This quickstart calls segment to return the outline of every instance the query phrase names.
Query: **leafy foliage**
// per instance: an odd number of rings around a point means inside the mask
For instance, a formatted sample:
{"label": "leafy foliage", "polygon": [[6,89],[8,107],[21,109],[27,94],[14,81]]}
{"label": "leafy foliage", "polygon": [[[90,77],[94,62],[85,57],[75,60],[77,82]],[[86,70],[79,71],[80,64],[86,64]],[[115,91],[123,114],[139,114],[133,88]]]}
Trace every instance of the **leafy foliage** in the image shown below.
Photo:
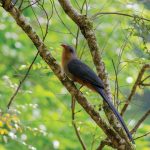
{"label": "leafy foliage", "polygon": [[[77,150],[81,148],[72,126],[71,113],[71,97],[52,72],[42,60],[38,57],[22,87],[14,101],[10,110],[7,110],[7,105],[20,80],[23,78],[35,55],[36,49],[28,38],[9,15],[0,7],[0,80],[0,149],[5,150],[15,149],[16,150],[21,150],[32,149],[30,150],[40,149],[49,150],[47,149]],[[133,84],[142,65],[150,61],[150,23],[137,18],[129,18],[124,16],[114,15],[100,15],[93,20],[93,24],[97,38],[98,43],[102,49],[101,53],[110,77],[110,83],[115,100],[120,104],[119,109],[123,106],[126,99],[129,94]],[[68,18],[56,0],[53,7],[51,1],[45,0],[44,7],[49,16],[52,14],[49,25],[47,37],[44,41],[55,58],[60,62],[61,60],[61,49],[59,45],[63,42],[75,45],[76,41],[77,26]],[[108,1],[102,0],[101,3],[97,0],[91,0],[88,4],[88,15],[90,17],[99,11],[122,11],[127,14],[133,14],[146,17],[150,17],[150,10],[141,3],[133,0],[129,2],[115,1]],[[77,103],[75,119],[79,131],[88,148],[96,149],[99,144],[100,140],[105,139],[105,135],[92,121],[89,117]],[[130,107],[125,116],[125,120],[131,130],[137,121],[150,107],[149,99],[150,95],[150,87],[139,87]],[[27,2],[22,5],[23,13],[27,18],[41,38],[45,34],[47,24],[46,15],[39,5],[33,5],[33,9],[29,7]],[[78,42],[77,53],[80,58],[92,68],[94,68],[88,48],[83,36],[79,33]],[[81,90],[90,102],[99,110],[101,102],[98,95],[83,87]],[[149,136],[136,140],[137,150],[149,150]],[[142,125],[135,135],[135,137],[142,135],[149,131],[150,125],[150,119],[147,119]],[[72,0],[73,5],[77,10],[83,4],[83,0],[77,2]],[[116,76],[114,66],[117,71],[119,95],[116,94]],[[149,71],[146,71],[143,78],[149,76]],[[86,13],[85,6],[82,14]],[[100,114],[105,117],[101,109]],[[37,22],[36,13],[39,23]],[[17,7],[20,5],[17,2]],[[113,61],[115,66],[111,62]]]}

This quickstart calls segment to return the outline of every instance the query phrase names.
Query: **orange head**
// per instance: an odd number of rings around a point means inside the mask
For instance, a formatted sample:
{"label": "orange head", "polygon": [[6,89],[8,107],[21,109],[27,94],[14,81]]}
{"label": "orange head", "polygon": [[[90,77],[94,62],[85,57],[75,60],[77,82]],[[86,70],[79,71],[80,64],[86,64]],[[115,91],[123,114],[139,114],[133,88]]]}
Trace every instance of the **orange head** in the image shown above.
{"label": "orange head", "polygon": [[63,46],[62,59],[62,64],[63,66],[69,62],[71,60],[77,57],[76,54],[75,49],[72,47],[66,44],[61,44],[62,48]]}

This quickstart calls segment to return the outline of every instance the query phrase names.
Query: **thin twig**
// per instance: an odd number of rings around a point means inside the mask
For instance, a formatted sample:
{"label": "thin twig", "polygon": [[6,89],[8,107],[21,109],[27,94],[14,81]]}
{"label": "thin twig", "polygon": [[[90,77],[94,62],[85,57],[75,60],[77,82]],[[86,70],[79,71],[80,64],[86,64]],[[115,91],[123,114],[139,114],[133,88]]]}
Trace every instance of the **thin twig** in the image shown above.
{"label": "thin twig", "polygon": [[[28,69],[24,77],[20,82],[15,92],[11,98],[7,106],[8,108],[9,109],[12,102],[15,97],[19,91],[19,89],[20,89],[23,82],[24,82],[28,75],[32,67],[32,66],[34,63],[39,53],[38,51],[37,53],[31,64]],[[43,34],[43,31],[39,21],[38,20],[38,19],[32,7],[32,5],[29,6],[31,7],[36,18],[42,32],[43,40],[44,41],[48,32],[48,29],[49,21],[51,18],[53,13],[53,9],[52,8],[52,13],[50,17],[49,19],[48,16],[48,15],[46,11],[43,6],[44,5],[41,6],[43,9],[45,13],[47,18],[47,22],[45,34]],[[38,2],[37,0],[36,3]]]}
{"label": "thin twig", "polygon": [[83,46],[80,48],[83,48],[79,50],[82,50],[79,56],[79,59],[81,59],[84,54],[86,46],[86,44],[87,43],[83,42]]}
{"label": "thin twig", "polygon": [[81,10],[80,6],[77,0],[75,0],[75,2],[79,10],[80,9]]}
{"label": "thin twig", "polygon": [[80,31],[79,27],[78,27],[76,35],[76,40],[75,47],[76,51],[78,47],[79,35]]}
{"label": "thin twig", "polygon": [[150,75],[149,75],[143,79],[139,84],[139,85],[144,86],[150,86],[150,83],[144,83],[144,81],[146,81],[149,77],[150,79]]}
{"label": "thin twig", "polygon": [[[16,90],[10,99],[8,104],[7,107],[9,109],[12,102],[16,96],[19,91],[19,90],[21,87],[23,82],[24,82],[28,75],[37,57],[39,53],[39,51],[38,51],[35,56],[33,60],[26,73],[23,79],[20,81],[18,86]],[[44,41],[48,32],[48,30],[49,20],[51,19],[53,12],[50,17],[49,19],[48,17],[48,15],[47,12],[44,11],[46,15],[47,19],[48,18],[47,23],[46,31],[45,34],[44,34],[40,23],[32,7],[32,6],[31,4],[31,9],[32,9],[38,23],[40,27],[42,33],[43,41]],[[45,10],[44,7],[43,8],[42,6],[43,10]],[[38,2],[37,0],[36,2]]]}
{"label": "thin twig", "polygon": [[85,4],[86,8],[86,17],[87,15],[87,8],[88,10],[87,0],[84,0],[83,4],[82,5],[80,13],[82,14],[84,6]]}
{"label": "thin twig", "polygon": [[94,132],[93,132],[91,145],[91,150],[93,150],[94,143],[96,142],[96,139],[97,127],[96,127]]}
{"label": "thin twig", "polygon": [[31,7],[32,11],[36,19],[41,31],[43,39],[44,39],[44,35],[42,27],[39,20],[38,19],[38,18],[32,6]]}
{"label": "thin twig", "polygon": [[[76,42],[75,46],[76,50],[77,50],[79,38],[80,30],[80,28],[78,26],[76,37]],[[81,15],[82,14],[85,3],[87,6],[87,4],[86,0],[85,0],[82,5],[81,9],[80,10]],[[87,13],[86,12],[86,14],[87,14]]]}
{"label": "thin twig", "polygon": [[150,132],[147,133],[141,136],[134,138],[134,140],[136,140],[140,138],[144,137],[150,134]]}
{"label": "thin twig", "polygon": [[[108,37],[104,42],[104,44],[102,48],[101,49],[101,54],[103,54],[105,47],[108,46],[109,39],[110,41],[112,38],[112,36],[116,29],[119,23],[118,23],[114,26],[113,27],[113,28],[111,32],[109,33]],[[99,25],[99,23],[95,29],[96,31],[96,29]]]}
{"label": "thin twig", "polygon": [[21,0],[21,2],[18,8],[20,10],[22,6],[23,2],[23,0]]}
{"label": "thin twig", "polygon": [[12,4],[15,6],[17,4],[18,0],[16,0],[15,3]]}
{"label": "thin twig", "polygon": [[22,12],[26,9],[30,7],[39,2],[39,0],[37,0],[27,6],[21,9],[21,13]]}
{"label": "thin twig", "polygon": [[117,100],[118,102],[119,91],[118,78],[118,69],[116,69],[115,64],[112,58],[112,62],[115,73],[115,87],[114,100],[114,105],[117,106],[117,111],[118,109],[118,103]]}
{"label": "thin twig", "polygon": [[57,15],[61,22],[64,26],[69,32],[73,37],[77,37],[75,35],[70,29],[64,22],[62,18],[60,16],[55,5],[54,0],[53,2],[55,11]]}
{"label": "thin twig", "polygon": [[133,28],[130,33],[129,33],[125,39],[124,43],[121,45],[120,51],[118,57],[118,62],[116,67],[115,68],[115,64],[113,60],[112,61],[113,66],[115,71],[116,80],[115,81],[115,90],[114,99],[114,103],[117,107],[118,110],[119,102],[118,98],[119,96],[119,87],[118,76],[120,72],[120,70],[119,70],[121,62],[122,56],[126,46],[127,46],[129,39],[129,38],[132,34],[133,30]]}
{"label": "thin twig", "polygon": [[101,141],[101,143],[100,144],[96,150],[101,150],[105,147],[106,143],[105,141]]}
{"label": "thin twig", "polygon": [[150,75],[149,75],[146,77],[141,81],[142,83],[149,78],[150,78]]}
{"label": "thin twig", "polygon": [[132,15],[118,12],[99,12],[95,14],[90,18],[95,19],[97,16],[102,15],[110,15],[108,14],[113,15],[117,15],[126,16],[132,18],[138,18],[146,21],[150,21],[150,19],[144,18],[137,15]]}
{"label": "thin twig", "polygon": [[150,83],[140,83],[141,86],[150,86]]}
{"label": "thin twig", "polygon": [[121,111],[121,115],[123,115],[131,101],[132,98],[136,91],[137,87],[139,84],[146,69],[150,68],[150,64],[145,64],[140,71],[136,80],[136,81],[133,86],[131,92],[126,101],[126,102]]}
{"label": "thin twig", "polygon": [[11,104],[18,93],[23,83],[27,77],[36,59],[39,53],[39,50],[36,54],[36,55],[33,60],[28,69],[25,75],[21,81],[20,81],[18,86],[14,93],[10,99],[8,104],[7,107],[9,109]]}
{"label": "thin twig", "polygon": [[150,114],[150,108],[141,118],[130,132],[131,134],[132,132],[132,134],[136,132],[139,127],[143,122]]}
{"label": "thin twig", "polygon": [[[49,17],[48,14],[43,5],[44,4],[40,4],[40,5],[46,16],[47,21],[46,26],[45,32],[43,36],[43,40],[44,42],[48,33],[49,23],[53,15],[53,10],[54,12],[53,7],[53,2],[50,0],[51,6],[52,12],[51,10],[51,15]],[[43,3],[44,3],[44,2],[43,1]]]}
{"label": "thin twig", "polygon": [[75,101],[76,101],[74,97],[72,97],[72,103],[71,107],[72,111],[72,124],[75,130],[75,132],[81,145],[83,149],[84,150],[86,150],[86,147],[81,137],[76,125],[75,120]]}
{"label": "thin twig", "polygon": [[106,145],[109,146],[113,147],[114,148],[111,142],[106,138],[106,139],[101,141],[100,144],[96,150],[102,150]]}

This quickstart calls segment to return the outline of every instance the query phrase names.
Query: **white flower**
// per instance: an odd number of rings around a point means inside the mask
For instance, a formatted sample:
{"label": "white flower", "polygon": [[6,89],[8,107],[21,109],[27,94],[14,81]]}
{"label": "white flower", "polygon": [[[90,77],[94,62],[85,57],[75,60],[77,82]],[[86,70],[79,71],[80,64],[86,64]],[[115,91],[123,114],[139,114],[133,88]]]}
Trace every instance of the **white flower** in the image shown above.
{"label": "white flower", "polygon": [[129,76],[129,77],[126,78],[126,82],[130,84],[131,83],[133,82],[133,78]]}
{"label": "white flower", "polygon": [[39,109],[34,109],[32,113],[34,118],[39,118],[41,115],[41,113]]}
{"label": "white flower", "polygon": [[23,45],[19,42],[16,42],[15,45],[16,48],[21,48],[22,46]]}
{"label": "white flower", "polygon": [[9,39],[17,39],[18,37],[19,36],[15,33],[10,32],[6,32],[5,35],[6,38]]}
{"label": "white flower", "polygon": [[46,131],[46,129],[45,125],[41,124],[40,123],[39,127],[42,131]]}
{"label": "white flower", "polygon": [[24,69],[28,66],[25,65],[21,65],[20,68],[20,70]]}
{"label": "white flower", "polygon": [[136,11],[140,10],[140,8],[138,4],[134,3],[129,3],[125,6],[129,9],[131,9]]}
{"label": "white flower", "polygon": [[22,142],[23,141],[27,140],[27,135],[26,134],[22,134],[21,137]]}
{"label": "white flower", "polygon": [[17,139],[17,137],[13,132],[9,132],[9,134],[7,134],[11,137],[9,138],[16,139]]}
{"label": "white flower", "polygon": [[5,74],[2,78],[4,79],[2,80],[9,80],[9,77],[6,75]]}
{"label": "white flower", "polygon": [[54,149],[58,149],[60,145],[59,141],[55,140],[54,139],[53,144]]}
{"label": "white flower", "polygon": [[30,145],[27,147],[31,150],[36,150],[36,148],[31,145]]}
{"label": "white flower", "polygon": [[4,24],[0,24],[0,30],[4,30],[6,27],[6,25]]}

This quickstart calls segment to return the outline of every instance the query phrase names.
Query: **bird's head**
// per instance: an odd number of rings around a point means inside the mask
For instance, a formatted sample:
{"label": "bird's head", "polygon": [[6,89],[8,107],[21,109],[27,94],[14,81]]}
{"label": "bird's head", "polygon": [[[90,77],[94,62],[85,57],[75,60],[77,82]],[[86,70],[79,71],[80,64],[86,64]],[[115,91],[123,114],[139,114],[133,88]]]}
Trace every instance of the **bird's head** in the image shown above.
{"label": "bird's head", "polygon": [[65,59],[69,60],[75,58],[76,58],[76,53],[74,48],[69,45],[65,44],[61,44],[62,48],[63,46],[63,51],[62,56],[63,54],[63,59]]}

